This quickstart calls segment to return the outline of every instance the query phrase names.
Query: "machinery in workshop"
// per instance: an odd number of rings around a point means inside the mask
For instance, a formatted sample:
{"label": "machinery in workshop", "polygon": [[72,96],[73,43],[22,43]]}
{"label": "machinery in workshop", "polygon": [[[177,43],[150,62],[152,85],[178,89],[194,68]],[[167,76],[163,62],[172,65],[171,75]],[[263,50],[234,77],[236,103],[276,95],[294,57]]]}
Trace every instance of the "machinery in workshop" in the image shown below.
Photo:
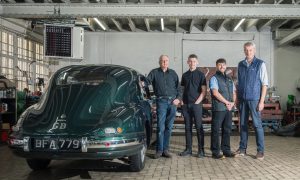
{"label": "machinery in workshop", "polygon": [[[284,116],[283,126],[279,129],[276,132],[277,135],[286,136],[300,136],[300,102],[297,102],[296,97],[293,95],[288,95],[287,108],[287,110]],[[300,78],[297,83],[297,88],[296,88],[300,93]]]}
{"label": "machinery in workshop", "polygon": [[265,106],[263,111],[261,112],[262,118],[263,127],[264,127],[266,131],[270,130],[271,131],[277,130],[281,125],[283,118],[283,112],[280,105],[280,96],[276,95],[277,87],[269,87],[267,91],[267,95],[265,99]]}
{"label": "machinery in workshop", "polygon": [[16,120],[16,107],[17,109],[16,102],[16,88],[14,83],[8,79],[3,76],[0,76],[0,132],[1,136],[0,143],[6,141],[10,130],[11,126],[15,124]]}

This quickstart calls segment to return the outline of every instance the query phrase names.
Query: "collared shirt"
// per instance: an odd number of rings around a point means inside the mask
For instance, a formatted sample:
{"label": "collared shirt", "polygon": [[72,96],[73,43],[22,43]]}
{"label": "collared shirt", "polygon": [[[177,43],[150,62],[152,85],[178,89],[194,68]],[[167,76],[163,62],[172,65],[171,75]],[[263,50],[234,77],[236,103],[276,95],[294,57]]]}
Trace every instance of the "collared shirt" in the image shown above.
{"label": "collared shirt", "polygon": [[173,70],[168,68],[167,71],[163,72],[164,71],[160,68],[156,68],[151,71],[147,77],[147,80],[153,85],[154,93],[155,94],[157,98],[164,97],[169,98],[171,97],[175,99],[176,98],[181,99],[180,95],[181,96],[179,84],[179,79],[177,73]]}
{"label": "collared shirt", "polygon": [[181,85],[182,86],[184,87],[183,98],[183,102],[186,104],[194,104],[200,95],[202,91],[202,86],[206,86],[207,85],[205,75],[200,71],[196,69],[197,70],[191,71],[189,70],[185,72],[182,76]]}
{"label": "collared shirt", "polygon": [[[265,62],[263,62],[259,70],[260,78],[260,82],[261,80],[262,85],[268,86],[269,85],[268,80],[267,70]],[[248,63],[247,59],[244,59],[244,62],[245,60],[248,68],[251,64],[252,63]],[[254,58],[256,58],[255,56]]]}
{"label": "collared shirt", "polygon": [[[218,81],[216,77],[214,76],[212,76],[209,82],[210,89],[214,89],[218,90],[219,88]],[[233,91],[236,91],[236,89],[233,81]]]}

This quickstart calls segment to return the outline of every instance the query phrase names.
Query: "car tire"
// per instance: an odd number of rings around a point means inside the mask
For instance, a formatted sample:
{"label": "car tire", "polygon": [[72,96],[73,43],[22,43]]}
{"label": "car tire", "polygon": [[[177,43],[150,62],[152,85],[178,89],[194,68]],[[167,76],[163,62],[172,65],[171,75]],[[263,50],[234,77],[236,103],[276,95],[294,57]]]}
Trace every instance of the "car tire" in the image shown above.
{"label": "car tire", "polygon": [[130,169],[133,172],[137,172],[141,171],[144,167],[145,165],[145,161],[147,146],[145,141],[144,141],[142,149],[136,154],[132,156],[129,157],[130,163],[129,161]]}
{"label": "car tire", "polygon": [[29,167],[33,170],[42,170],[47,168],[51,161],[50,159],[27,159],[27,163]]}

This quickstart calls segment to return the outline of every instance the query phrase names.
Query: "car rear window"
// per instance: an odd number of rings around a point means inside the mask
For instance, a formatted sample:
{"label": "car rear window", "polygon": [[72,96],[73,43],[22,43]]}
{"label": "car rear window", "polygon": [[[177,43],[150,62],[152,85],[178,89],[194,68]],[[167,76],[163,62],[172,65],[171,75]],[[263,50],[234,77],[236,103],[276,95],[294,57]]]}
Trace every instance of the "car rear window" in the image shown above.
{"label": "car rear window", "polygon": [[101,83],[107,78],[105,74],[99,71],[90,71],[74,70],[70,70],[68,71],[64,71],[58,75],[56,82],[57,85],[61,85],[80,84],[94,85],[98,85]]}

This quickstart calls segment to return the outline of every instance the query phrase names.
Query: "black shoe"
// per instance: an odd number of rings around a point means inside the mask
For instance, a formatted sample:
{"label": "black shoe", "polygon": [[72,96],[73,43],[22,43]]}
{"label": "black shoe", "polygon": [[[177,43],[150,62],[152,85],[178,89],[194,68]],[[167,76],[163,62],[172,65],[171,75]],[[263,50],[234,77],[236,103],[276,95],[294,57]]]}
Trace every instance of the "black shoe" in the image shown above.
{"label": "black shoe", "polygon": [[217,159],[225,159],[225,156],[220,154],[216,155],[214,154],[213,153],[212,158]]}
{"label": "black shoe", "polygon": [[167,158],[172,158],[172,157],[171,153],[167,150],[163,152],[162,156],[163,156]]}
{"label": "black shoe", "polygon": [[228,153],[224,153],[222,154],[226,157],[230,157],[231,158],[235,157],[236,154],[234,152],[230,152]]}
{"label": "black shoe", "polygon": [[155,159],[157,159],[161,157],[162,155],[162,153],[160,152],[156,152],[153,157]]}
{"label": "black shoe", "polygon": [[191,156],[192,155],[192,151],[188,150],[186,150],[184,151],[179,153],[179,156]]}
{"label": "black shoe", "polygon": [[199,151],[198,150],[197,157],[200,158],[204,158],[205,156],[205,151],[203,150]]}

